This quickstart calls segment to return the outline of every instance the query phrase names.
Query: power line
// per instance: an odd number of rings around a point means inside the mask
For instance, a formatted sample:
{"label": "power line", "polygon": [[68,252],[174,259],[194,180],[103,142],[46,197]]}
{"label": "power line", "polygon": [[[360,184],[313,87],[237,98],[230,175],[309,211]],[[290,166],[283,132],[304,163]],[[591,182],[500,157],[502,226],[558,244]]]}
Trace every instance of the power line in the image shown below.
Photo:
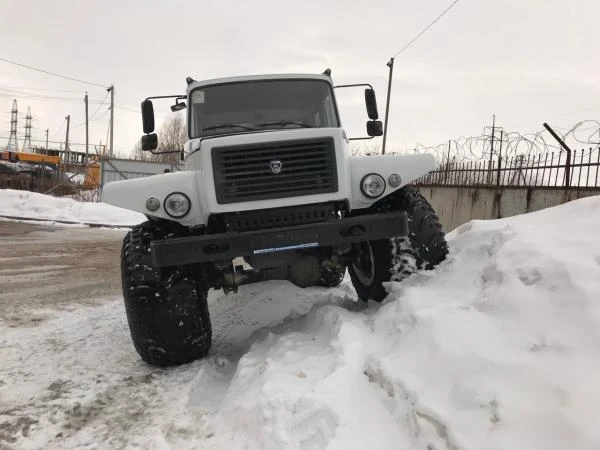
{"label": "power line", "polygon": [[[15,98],[23,100],[42,101],[46,102],[59,103],[81,103],[81,98],[74,97],[54,96],[47,96],[35,94],[27,93],[19,93],[18,91],[6,92],[8,93],[2,92],[2,88],[0,88],[0,97],[13,99]],[[90,99],[90,104],[101,104],[102,101],[95,99]]]}
{"label": "power line", "polygon": [[[141,114],[141,111],[132,109],[117,105],[115,105],[115,109],[118,109],[130,112],[136,114]],[[155,117],[161,119],[167,119],[167,117],[163,115],[160,115],[156,114]]]}
{"label": "power line", "polygon": [[[77,143],[69,142],[69,147],[79,147],[83,148],[85,147],[85,143]],[[124,147],[120,147],[115,147],[114,146],[115,150],[124,151],[129,151],[132,149],[128,149]],[[62,141],[57,141],[49,140],[48,143],[55,144],[63,144],[66,142]],[[31,139],[32,142],[37,142],[44,143],[47,141],[44,139]],[[10,138],[6,136],[0,136],[0,139],[4,139],[7,140]]]}
{"label": "power line", "polygon": [[[77,143],[69,142],[69,146],[85,146],[85,143]],[[64,144],[64,141],[57,141],[50,140],[47,142],[51,143],[58,144]],[[45,138],[44,140],[38,139],[32,139],[32,142],[45,142]],[[5,136],[0,136],[0,139],[9,139],[9,137]]]}
{"label": "power line", "polygon": [[384,154],[386,149],[386,142],[388,131],[388,122],[390,110],[390,104],[392,83],[393,75],[394,59],[404,52],[407,48],[417,40],[432,26],[452,8],[460,0],[454,0],[452,4],[451,4],[417,35],[407,43],[397,52],[392,56],[387,64],[389,68],[389,73],[386,106],[384,124],[383,138],[382,142],[381,153]]}
{"label": "power line", "polygon": [[[34,99],[47,99],[52,100],[56,99],[61,100],[81,100],[82,97],[77,97],[61,95],[48,95],[36,93],[5,89],[0,87],[0,96],[9,97],[18,97]],[[101,101],[95,98],[94,102],[99,102]]]}
{"label": "power line", "polygon": [[551,117],[550,119],[553,119],[561,117],[568,115],[584,112],[600,108],[600,105],[596,105],[591,107],[565,113]]}
{"label": "power line", "polygon": [[61,92],[78,93],[83,93],[86,91],[80,90],[70,90],[64,89],[44,88],[22,87],[11,87],[3,86],[5,87],[1,87],[1,89],[8,90],[24,90],[22,89],[28,90],[49,91]]}
{"label": "power line", "polygon": [[416,36],[412,39],[399,50],[393,57],[394,59],[398,56],[403,52],[413,43],[419,38],[433,25],[451,9],[459,0],[455,0],[452,4],[445,9],[440,15],[436,17],[437,18],[426,27]]}
{"label": "power line", "polygon": [[106,86],[95,83],[82,80],[59,74],[41,69],[30,66],[20,63],[5,59],[0,57],[0,61],[15,65],[43,73],[61,78],[85,84],[103,88],[106,88]]}
{"label": "power line", "polygon": [[59,134],[60,133],[61,133],[65,125],[65,121],[61,121],[61,124],[59,128],[56,132],[54,132],[52,136],[53,138]]}
{"label": "power line", "polygon": [[120,109],[126,111],[138,114],[141,114],[141,111],[137,110],[135,110],[128,108],[120,106],[115,105],[116,110],[117,109]]}
{"label": "power line", "polygon": [[107,98],[109,94],[109,91],[107,91],[104,98],[95,111],[91,116],[89,119],[91,121],[95,116],[103,105],[104,105]]}
{"label": "power line", "polygon": [[100,122],[110,111],[110,109],[106,109],[106,111],[101,115],[92,120],[89,121],[91,122]]}

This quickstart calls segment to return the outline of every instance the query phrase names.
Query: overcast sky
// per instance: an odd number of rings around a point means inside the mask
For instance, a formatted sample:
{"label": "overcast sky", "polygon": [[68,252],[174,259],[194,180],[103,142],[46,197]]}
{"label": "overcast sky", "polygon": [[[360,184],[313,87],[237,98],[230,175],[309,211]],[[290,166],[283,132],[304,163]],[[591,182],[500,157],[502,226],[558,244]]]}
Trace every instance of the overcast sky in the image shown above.
{"label": "overcast sky", "polygon": [[[147,96],[185,92],[185,76],[201,79],[249,74],[302,72],[320,73],[329,66],[335,83],[371,82],[376,89],[381,114],[385,111],[388,59],[450,4],[451,0],[394,1],[317,1],[287,2],[279,0],[237,1],[129,1],[3,0],[0,57],[102,85],[116,84],[115,151],[126,155],[141,136],[139,102]],[[495,113],[498,126],[524,133],[539,130],[544,121],[565,129],[583,119],[600,119],[600,39],[599,34],[600,0],[462,0],[395,61],[388,144],[392,149],[405,150],[420,145],[434,145],[462,136],[479,135]],[[108,118],[105,89],[57,78],[0,61],[0,148],[5,146],[10,128],[10,114],[13,98],[18,99],[20,145],[23,137],[24,116],[29,105],[34,119],[33,139],[44,139],[44,129],[49,128],[50,141],[64,141],[65,115],[71,114],[71,142],[85,142],[83,95],[87,89],[90,97],[91,143],[106,142]],[[364,106],[350,97],[342,99],[342,120],[352,136],[362,133],[366,116]],[[169,116],[169,102],[154,105],[157,115]]]}

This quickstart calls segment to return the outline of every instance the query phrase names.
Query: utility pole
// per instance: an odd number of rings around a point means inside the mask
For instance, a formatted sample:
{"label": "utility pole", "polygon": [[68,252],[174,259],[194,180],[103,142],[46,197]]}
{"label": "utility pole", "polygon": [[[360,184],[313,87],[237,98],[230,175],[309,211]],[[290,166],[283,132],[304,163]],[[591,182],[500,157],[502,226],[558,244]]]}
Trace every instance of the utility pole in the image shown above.
{"label": "utility pole", "polygon": [[66,132],[65,143],[65,164],[69,162],[70,155],[69,152],[69,139],[70,119],[70,115],[69,115],[64,118],[67,120]]}
{"label": "utility pole", "polygon": [[45,131],[46,137],[45,154],[48,155],[48,143],[49,129],[46,129]]}
{"label": "utility pole", "polygon": [[502,156],[502,152],[503,136],[503,128],[500,132],[499,152],[499,158],[503,157]]}
{"label": "utility pole", "polygon": [[503,134],[503,129],[501,129],[500,134],[500,141],[498,159],[497,173],[496,182],[497,186],[500,186],[501,169],[502,161],[502,154]]}
{"label": "utility pole", "polygon": [[[493,123],[491,127],[485,126],[483,138],[490,138],[491,145],[490,147],[489,164],[487,172],[488,174],[488,183],[491,183],[492,171],[494,152],[494,147],[495,143],[498,139],[496,137],[496,132],[500,132],[500,147],[499,160],[498,164],[500,164],[502,142],[503,136],[503,127],[495,127],[495,113],[493,116]],[[485,147],[484,150],[482,157],[485,157]],[[491,133],[487,134],[490,127],[491,129]]]}
{"label": "utility pole", "polygon": [[495,113],[493,116],[493,121],[491,137],[491,142],[490,159],[490,163],[489,167],[491,170],[491,167],[493,159],[494,146],[495,126]]}
{"label": "utility pole", "polygon": [[388,127],[389,109],[391,92],[394,58],[391,58],[387,65],[389,68],[389,74],[388,87],[386,105],[385,121],[384,126],[384,130],[382,148],[382,154],[385,154],[386,142]]}
{"label": "utility pole", "polygon": [[444,183],[447,180],[450,167],[450,154],[451,146],[451,142],[449,139],[448,144],[448,152],[447,161],[444,179]]}
{"label": "utility pole", "polygon": [[110,118],[110,131],[109,152],[109,157],[111,157],[112,159],[113,153],[114,127],[114,85],[111,85],[107,90],[109,91],[111,95]]}
{"label": "utility pole", "polygon": [[89,130],[88,109],[88,96],[87,91],[84,98],[85,106],[85,112],[86,134],[86,139],[85,148],[86,150],[85,165],[87,168],[89,156]]}

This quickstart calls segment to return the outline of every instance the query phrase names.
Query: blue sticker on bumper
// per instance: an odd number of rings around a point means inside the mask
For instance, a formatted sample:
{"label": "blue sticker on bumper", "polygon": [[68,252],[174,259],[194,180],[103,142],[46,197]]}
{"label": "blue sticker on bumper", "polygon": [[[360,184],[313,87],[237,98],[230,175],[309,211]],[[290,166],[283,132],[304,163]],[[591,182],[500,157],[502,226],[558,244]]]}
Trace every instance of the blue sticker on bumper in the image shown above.
{"label": "blue sticker on bumper", "polygon": [[259,254],[277,252],[290,250],[310,248],[318,247],[317,241],[312,243],[307,243],[280,247],[276,247],[254,250],[253,253],[255,254]]}

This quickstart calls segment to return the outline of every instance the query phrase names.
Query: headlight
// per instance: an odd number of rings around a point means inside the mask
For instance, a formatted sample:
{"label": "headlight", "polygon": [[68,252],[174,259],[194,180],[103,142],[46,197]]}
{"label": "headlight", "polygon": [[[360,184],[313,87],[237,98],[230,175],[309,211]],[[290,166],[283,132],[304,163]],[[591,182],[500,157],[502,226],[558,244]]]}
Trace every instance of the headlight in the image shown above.
{"label": "headlight", "polygon": [[180,218],[185,216],[189,211],[191,207],[191,203],[188,197],[184,194],[179,192],[175,192],[168,195],[164,202],[164,208],[168,215],[175,218]]}
{"label": "headlight", "polygon": [[361,190],[364,195],[371,198],[376,198],[382,195],[385,190],[385,181],[382,176],[373,173],[367,175],[362,179],[361,184]]}
{"label": "headlight", "polygon": [[393,173],[395,174],[391,174],[388,179],[388,183],[391,187],[395,188],[399,186],[400,185],[402,181],[400,176],[401,175]]}
{"label": "headlight", "polygon": [[154,197],[151,197],[146,200],[146,208],[151,211],[157,211],[160,207],[160,202],[158,198]]}

